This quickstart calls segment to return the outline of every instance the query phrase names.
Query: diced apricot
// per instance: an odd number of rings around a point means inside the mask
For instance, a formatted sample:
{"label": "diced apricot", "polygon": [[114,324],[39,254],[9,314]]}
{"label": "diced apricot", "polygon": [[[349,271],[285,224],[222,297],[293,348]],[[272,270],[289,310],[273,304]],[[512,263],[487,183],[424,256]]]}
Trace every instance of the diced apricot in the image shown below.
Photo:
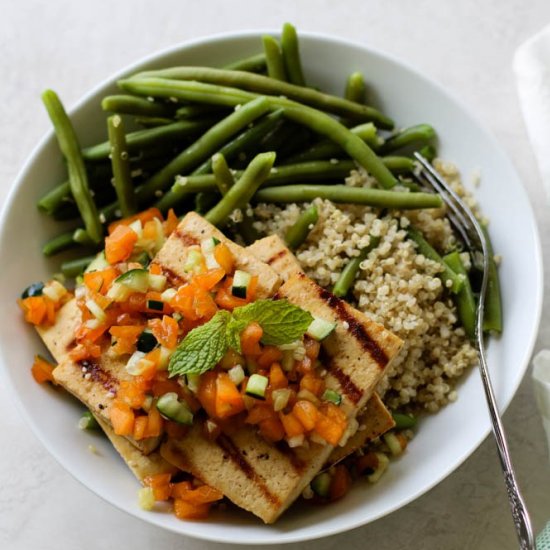
{"label": "diced apricot", "polygon": [[157,437],[161,435],[163,430],[163,419],[158,410],[156,406],[152,406],[148,412],[148,419],[147,426],[145,430],[145,437]]}
{"label": "diced apricot", "polygon": [[260,325],[256,322],[252,322],[243,330],[240,336],[242,354],[254,357],[260,356],[262,352],[260,345],[260,341],[263,335],[263,331]]}
{"label": "diced apricot", "polygon": [[110,410],[110,418],[115,434],[124,436],[128,436],[133,434],[135,415],[133,410],[125,403],[119,399],[115,399],[112,404]]}
{"label": "diced apricot", "polygon": [[250,410],[245,420],[245,423],[254,425],[260,423],[265,420],[272,418],[275,416],[273,409],[268,405],[264,403],[260,403],[253,406]]}
{"label": "diced apricot", "polygon": [[238,389],[227,373],[221,372],[217,374],[216,383],[216,394],[215,409],[216,417],[222,419],[239,413],[244,410],[244,401],[242,396]]}
{"label": "diced apricot", "polygon": [[34,325],[41,325],[47,316],[46,296],[32,296],[18,301],[24,312],[24,317],[26,321]]}
{"label": "diced apricot", "polygon": [[177,228],[178,223],[178,219],[172,207],[168,212],[165,222],[163,224],[164,235],[167,237]]}
{"label": "diced apricot", "polygon": [[176,516],[179,519],[185,520],[190,519],[204,519],[208,517],[209,510],[210,508],[210,504],[198,504],[198,505],[189,503],[184,500],[180,499],[174,499],[174,512]]}
{"label": "diced apricot", "polygon": [[196,285],[204,290],[209,291],[213,288],[223,279],[225,275],[225,271],[219,267],[215,269],[211,269],[203,273],[195,275],[193,278],[193,284]]}
{"label": "diced apricot", "polygon": [[105,238],[105,256],[108,263],[113,264],[127,260],[130,256],[133,250],[135,244],[138,238],[136,233],[132,229],[125,225],[118,225],[110,235]]}
{"label": "diced apricot", "polygon": [[152,319],[148,322],[153,334],[159,343],[166,347],[171,349],[176,347],[179,333],[179,326],[177,321],[171,316],[164,315],[162,319]]}
{"label": "diced apricot", "polygon": [[232,274],[234,270],[234,266],[235,262],[234,258],[228,246],[224,243],[218,243],[214,249],[214,257],[219,265],[225,272],[228,275]]}
{"label": "diced apricot", "polygon": [[309,372],[304,375],[300,381],[300,389],[307,389],[315,395],[319,397],[325,388],[324,380],[312,372]]}
{"label": "diced apricot", "polygon": [[217,387],[216,380],[217,376],[215,372],[209,371],[201,376],[197,397],[204,409],[210,417],[215,418],[216,416],[216,395]]}
{"label": "diced apricot", "polygon": [[140,219],[142,226],[149,221],[157,217],[161,221],[163,221],[163,216],[158,208],[153,207],[136,214],[113,222],[109,224],[108,229],[108,233],[112,234],[116,228],[120,225],[129,225],[135,221]]}
{"label": "diced apricot", "polygon": [[[288,380],[284,371],[279,363],[275,362],[271,364],[269,375],[269,384],[271,389],[274,390],[280,389],[288,387]],[[258,362],[260,365],[260,360],[262,356],[260,356]]]}
{"label": "diced apricot", "polygon": [[292,412],[287,414],[280,412],[279,417],[281,421],[286,434],[288,438],[294,437],[303,434],[305,430],[304,427],[297,417]]}
{"label": "diced apricot", "polygon": [[34,361],[31,370],[32,375],[36,382],[41,384],[47,382],[55,383],[53,375],[54,365],[39,355],[35,355]]}
{"label": "diced apricot", "polygon": [[263,437],[269,441],[276,442],[281,441],[285,436],[285,430],[282,423],[278,417],[275,416],[259,422],[259,426],[260,432]]}
{"label": "diced apricot", "polygon": [[137,441],[141,440],[145,438],[145,433],[147,428],[148,420],[147,416],[137,416],[135,419],[133,433],[133,438]]}
{"label": "diced apricot", "polygon": [[136,343],[138,338],[143,331],[144,326],[130,325],[124,326],[112,326],[109,330],[110,333],[116,341],[112,348],[113,352],[119,355],[126,354],[130,354],[134,352]]}
{"label": "diced apricot", "polygon": [[269,368],[272,364],[281,360],[283,355],[281,350],[275,346],[264,346],[261,355],[257,358],[257,362],[260,367],[265,369]]}
{"label": "diced apricot", "polygon": [[298,400],[295,404],[292,410],[294,414],[307,431],[310,431],[314,429],[318,418],[319,413],[315,405],[309,401],[303,400]]}

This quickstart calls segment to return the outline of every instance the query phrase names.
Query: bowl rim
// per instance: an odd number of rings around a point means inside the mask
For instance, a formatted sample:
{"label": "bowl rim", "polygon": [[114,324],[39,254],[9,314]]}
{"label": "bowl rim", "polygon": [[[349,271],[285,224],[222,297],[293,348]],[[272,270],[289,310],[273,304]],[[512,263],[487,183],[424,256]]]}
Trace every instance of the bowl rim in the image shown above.
{"label": "bowl rim", "polygon": [[[458,107],[481,131],[491,146],[505,157],[516,175],[526,199],[526,207],[532,221],[532,233],[535,252],[534,264],[536,284],[534,290],[536,308],[533,329],[525,346],[520,375],[510,389],[510,395],[499,406],[501,416],[506,411],[526,374],[539,331],[544,295],[544,270],[540,233],[529,194],[512,161],[487,125],[457,96],[432,77],[427,75],[408,62],[375,46],[323,32],[300,31],[300,38],[312,39],[361,50],[412,73]],[[485,430],[471,448],[464,451],[446,472],[399,501],[396,505],[371,516],[367,520],[355,519],[335,528],[320,530],[316,533],[295,534],[291,531],[282,533],[274,530],[271,537],[250,537],[237,543],[244,545],[261,544],[284,544],[318,539],[347,532],[377,520],[402,508],[430,490],[454,472],[481,444],[492,430],[487,415]],[[124,76],[165,57],[186,49],[243,38],[260,38],[263,34],[280,35],[280,30],[266,29],[247,29],[240,31],[223,32],[203,36],[171,45],[146,55],[116,71],[102,80],[82,96],[67,110],[70,116],[81,109],[102,89],[111,85]],[[112,501],[82,480],[60,452],[48,444],[43,436],[34,416],[29,413],[17,395],[6,361],[0,348],[0,370],[4,375],[10,397],[36,437],[45,448],[68,473],[85,487],[106,502],[136,519],[143,519],[151,525],[182,535],[180,530],[156,521],[155,514],[148,519]],[[39,140],[26,159],[17,174],[0,211],[0,234],[4,233],[9,211],[21,185],[40,152],[54,136],[54,129],[49,129]],[[186,533],[185,536],[208,541],[224,543],[231,542],[209,534],[207,527],[201,533]]]}

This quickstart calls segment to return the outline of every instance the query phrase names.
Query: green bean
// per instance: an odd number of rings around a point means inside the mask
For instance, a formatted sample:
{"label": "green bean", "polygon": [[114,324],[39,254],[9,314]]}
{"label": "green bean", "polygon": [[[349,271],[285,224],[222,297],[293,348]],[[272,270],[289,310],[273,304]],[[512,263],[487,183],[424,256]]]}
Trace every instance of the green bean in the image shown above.
{"label": "green bean", "polygon": [[500,285],[497,266],[494,257],[494,252],[487,228],[482,226],[485,235],[488,248],[489,260],[488,283],[485,300],[484,317],[483,330],[487,332],[492,332],[501,333],[503,329],[502,302],[501,298]]}
{"label": "green bean", "polygon": [[235,183],[234,177],[226,162],[225,157],[220,152],[212,156],[212,168],[216,184],[221,194],[224,196]]}
{"label": "green bean", "polygon": [[135,122],[146,129],[151,129],[160,127],[168,125],[173,123],[175,121],[171,118],[141,116],[135,117]]}
{"label": "green bean", "polygon": [[51,90],[46,90],[42,95],[43,101],[54,127],[60,149],[67,162],[71,191],[85,225],[87,231],[94,242],[98,243],[102,240],[103,233],[97,210],[90,191],[85,167],[76,135],[69,119],[57,95]]}
{"label": "green bean", "polygon": [[104,111],[108,111],[120,114],[125,114],[143,116],[166,117],[172,117],[175,108],[166,104],[152,101],[148,99],[136,97],[131,95],[111,95],[103,98],[101,102],[101,106]]}
{"label": "green bean", "polygon": [[238,208],[243,208],[247,205],[258,188],[268,176],[275,160],[276,156],[273,152],[259,154],[254,158],[234,185],[218,203],[215,207],[206,214],[205,219],[215,225],[221,225],[225,224],[228,218],[233,211]]}
{"label": "green bean", "polygon": [[363,75],[359,72],[353,72],[348,78],[346,84],[345,92],[344,96],[347,100],[359,103],[364,103],[366,99],[366,86]]}
{"label": "green bean", "polygon": [[435,147],[431,145],[426,145],[420,149],[419,152],[428,162],[432,163],[434,159],[435,159],[437,155],[437,151]]}
{"label": "green bean", "polygon": [[281,42],[282,58],[286,73],[290,82],[298,86],[305,86],[305,81],[303,73],[299,51],[299,45],[297,33],[295,27],[289,23],[284,23],[281,35]]}
{"label": "green bean", "polygon": [[220,115],[226,111],[226,108],[209,105],[193,104],[185,105],[177,109],[175,113],[175,118],[185,120],[189,119],[193,119],[201,117],[210,117],[214,115]]}
{"label": "green bean", "polygon": [[414,415],[410,414],[400,413],[393,411],[391,413],[395,423],[395,429],[400,430],[413,428],[417,423],[417,419]]}
{"label": "green bean", "polygon": [[389,153],[406,147],[430,144],[436,138],[436,132],[432,126],[425,124],[421,124],[405,128],[386,140],[381,149],[382,153]]}
{"label": "green bean", "polygon": [[266,59],[264,53],[260,53],[243,59],[238,60],[224,66],[226,70],[240,71],[256,73],[264,71],[266,67]]}
{"label": "green bean", "polygon": [[[371,149],[364,142],[336,120],[320,111],[294,102],[282,97],[268,97],[272,109],[285,108],[285,116],[335,141],[353,158],[375,177],[381,186],[387,188],[393,187],[397,182],[395,178]],[[219,104],[234,105],[248,102],[258,97],[254,94],[233,88],[229,88],[196,82],[170,80],[159,78],[141,79],[136,77],[130,80],[119,82],[120,85],[136,93],[150,95],[165,95],[177,97],[184,99],[192,99]],[[351,105],[358,105],[351,102],[347,102]],[[279,82],[272,79],[268,81]]]}
{"label": "green bean", "polygon": [[133,214],[137,211],[137,203],[131,177],[126,138],[122,118],[118,115],[112,115],[107,120],[109,138],[111,149],[111,160],[115,190],[120,209],[123,217],[127,217]]}
{"label": "green bean", "polygon": [[[127,148],[129,153],[135,153],[141,149],[180,140],[184,138],[197,135],[210,127],[214,124],[215,119],[211,118],[205,119],[179,121],[163,126],[132,132],[126,135]],[[99,144],[83,149],[82,154],[85,159],[89,161],[98,161],[108,159],[112,148],[108,140]]]}
{"label": "green bean", "polygon": [[[283,114],[283,110],[279,109],[267,115],[260,119],[251,127],[246,129],[240,134],[224,145],[218,152],[224,155],[225,158],[230,161],[239,154],[247,151],[258,144],[267,135],[279,124]],[[201,165],[193,171],[193,175],[209,174],[212,170],[212,161],[210,157]]]}
{"label": "green bean", "polygon": [[86,230],[81,228],[74,229],[72,236],[73,240],[77,243],[84,246],[93,246],[94,244]]}
{"label": "green bean", "polygon": [[42,251],[45,256],[51,256],[68,249],[73,247],[78,244],[73,240],[73,235],[72,231],[70,231],[59,235],[51,239],[43,246]]}
{"label": "green bean", "polygon": [[[353,161],[341,161],[334,163],[327,161],[316,161],[291,165],[275,166],[262,186],[284,185],[292,182],[329,180],[345,178],[355,166]],[[170,190],[154,205],[164,212],[180,203],[186,197],[193,193],[217,190],[215,178],[211,173],[184,177],[177,180]],[[237,178],[242,175],[242,170],[236,173]]]}
{"label": "green bean", "polygon": [[[168,94],[162,97],[175,97],[203,103],[213,103],[221,105],[235,105],[235,100],[239,103],[245,103],[247,98],[252,99],[249,94],[253,93],[287,98],[332,114],[355,118],[364,122],[373,121],[381,128],[388,129],[393,128],[393,121],[372,107],[352,102],[336,96],[257,74],[204,67],[185,66],[141,73],[129,79],[119,81],[119,86],[130,92],[148,96],[151,88],[157,92],[161,84],[159,80],[165,81],[164,86]],[[210,93],[216,96],[207,101],[204,96],[208,93],[203,84],[211,84]],[[174,84],[185,82],[196,86],[179,87]],[[191,94],[186,97],[179,96],[183,88]],[[171,89],[177,93],[169,95]]]}
{"label": "green bean", "polygon": [[[386,156],[382,157],[382,161],[387,168],[394,174],[413,173],[415,166],[415,161],[411,158],[403,156]],[[410,190],[418,190],[418,187],[415,183],[415,187]]]}
{"label": "green bean", "polygon": [[177,174],[188,172],[214,153],[232,136],[269,110],[269,103],[267,99],[260,96],[232,113],[207,131],[195,142],[187,148],[163,168],[141,185],[136,188],[136,192],[139,204],[144,205],[154,197],[159,192],[163,192]]}
{"label": "green bean", "polygon": [[74,278],[83,273],[88,265],[95,259],[95,256],[88,256],[79,258],[63,262],[61,265],[61,271],[65,277],[70,278]]}
{"label": "green bean", "polygon": [[286,81],[287,79],[281,51],[278,41],[273,37],[269,35],[264,35],[262,38],[264,51],[267,65],[267,73],[269,77],[277,80]]}
{"label": "green bean", "polygon": [[476,311],[476,303],[467,272],[463,264],[458,251],[454,251],[443,257],[445,263],[455,273],[462,276],[464,283],[461,290],[454,296],[454,299],[460,321],[469,339],[475,339]]}
{"label": "green bean", "polygon": [[292,250],[297,249],[307,238],[311,230],[313,229],[319,218],[317,209],[314,204],[307,209],[305,209],[296,221],[287,231],[285,235],[285,241],[288,247]]}
{"label": "green bean", "polygon": [[43,212],[49,215],[53,215],[60,208],[62,204],[67,202],[71,198],[70,185],[68,181],[66,181],[51,190],[40,199],[37,204],[38,208]]}
{"label": "green bean", "polygon": [[355,281],[355,278],[360,268],[360,264],[368,257],[369,253],[379,245],[380,241],[380,237],[374,236],[371,235],[367,246],[361,249],[358,256],[354,257],[347,263],[333,287],[332,291],[335,296],[343,298],[348,294]]}
{"label": "green bean", "polygon": [[255,196],[255,202],[279,203],[308,202],[318,198],[327,199],[337,203],[361,204],[376,207],[398,209],[438,208],[442,206],[441,198],[437,194],[425,193],[398,192],[371,188],[359,188],[342,185],[290,185],[281,187],[270,187],[259,190]]}
{"label": "green bean", "polygon": [[[458,294],[463,287],[464,283],[463,277],[450,268],[443,260],[442,258],[432,246],[426,241],[421,232],[412,226],[408,226],[407,231],[408,237],[416,244],[417,252],[427,258],[440,264],[443,269],[438,275],[447,289],[448,288],[453,294]],[[411,193],[414,196],[422,193]],[[450,286],[446,286],[451,282]]]}
{"label": "green bean", "polygon": [[317,132],[331,138],[345,149],[349,156],[353,158],[371,174],[376,179],[380,186],[389,189],[396,185],[397,181],[395,177],[388,169],[381,160],[362,139],[352,133],[344,126],[334,119],[314,109],[303,107],[290,107],[285,109],[285,116],[295,121],[305,125]]}
{"label": "green bean", "polygon": [[[315,144],[308,149],[285,159],[285,164],[290,163],[337,158],[341,156],[344,151],[338,144],[330,140],[324,140]],[[364,141],[375,151],[379,149],[384,140],[377,135],[377,130],[374,124],[370,123],[365,123],[350,129],[351,132],[359,137]]]}

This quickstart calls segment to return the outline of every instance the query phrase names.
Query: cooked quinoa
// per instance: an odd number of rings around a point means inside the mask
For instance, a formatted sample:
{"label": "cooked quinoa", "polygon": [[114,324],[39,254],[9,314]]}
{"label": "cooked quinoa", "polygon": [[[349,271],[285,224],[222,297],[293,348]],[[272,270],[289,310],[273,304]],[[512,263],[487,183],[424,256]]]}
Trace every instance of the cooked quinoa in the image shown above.
{"label": "cooked quinoa", "polygon": [[[369,244],[370,235],[380,237],[380,243],[361,264],[352,292],[358,308],[402,338],[406,343],[377,389],[389,408],[422,408],[432,413],[456,398],[455,383],[463,372],[477,363],[477,354],[457,321],[456,309],[438,274],[442,271],[439,264],[417,253],[414,243],[406,238],[405,228],[411,223],[420,229],[429,242],[440,252],[448,251],[454,244],[454,236],[443,209],[384,213],[374,208],[354,205],[337,205],[317,198],[314,202],[319,212],[319,220],[306,241],[296,252],[297,257],[307,274],[324,287],[331,288],[350,259]],[[264,234],[276,233],[282,236],[309,204],[290,204],[283,207],[261,204],[255,208],[256,228]],[[451,183],[457,192],[467,196],[470,205],[474,207],[474,200],[466,192],[460,181],[460,176],[454,165],[436,160],[436,166]],[[345,184],[355,186],[368,186],[373,183],[365,173],[353,170]]]}

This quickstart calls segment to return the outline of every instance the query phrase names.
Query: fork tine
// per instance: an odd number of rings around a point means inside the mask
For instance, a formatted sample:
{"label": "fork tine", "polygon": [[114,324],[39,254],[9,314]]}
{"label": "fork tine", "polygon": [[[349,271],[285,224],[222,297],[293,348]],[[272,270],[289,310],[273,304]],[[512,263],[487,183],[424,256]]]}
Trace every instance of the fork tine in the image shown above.
{"label": "fork tine", "polygon": [[422,168],[421,175],[424,179],[442,198],[450,210],[448,217],[451,223],[460,234],[468,250],[472,251],[479,247],[475,245],[472,239],[472,233],[479,239],[477,233],[468,218],[463,211],[464,207],[461,200],[448,184],[420,153],[416,152],[414,154],[416,158],[420,163]]}

